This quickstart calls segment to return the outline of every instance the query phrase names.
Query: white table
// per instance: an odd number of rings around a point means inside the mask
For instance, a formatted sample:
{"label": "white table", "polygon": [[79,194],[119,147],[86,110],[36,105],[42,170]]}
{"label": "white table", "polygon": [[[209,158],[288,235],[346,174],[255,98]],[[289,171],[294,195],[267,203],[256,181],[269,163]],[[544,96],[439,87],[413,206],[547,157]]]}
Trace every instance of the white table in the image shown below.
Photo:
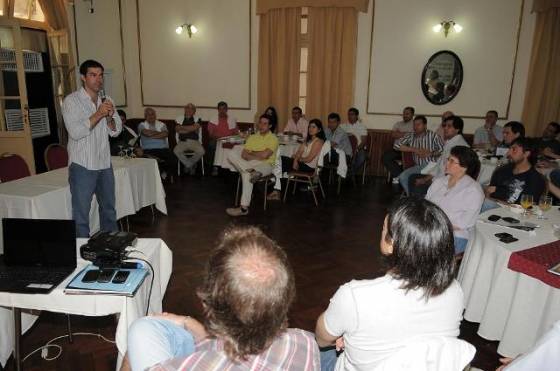
{"label": "white table", "polygon": [[[151,279],[151,274],[146,278],[134,297],[106,295],[70,295],[64,294],[63,290],[71,279],[88,263],[79,257],[79,247],[87,241],[86,239],[77,239],[78,255],[78,266],[75,272],[71,275],[48,295],[0,293],[0,329],[2,336],[0,336],[0,363],[4,365],[14,349],[15,340],[13,308],[74,314],[88,316],[102,316],[114,314],[118,314],[118,322],[115,339],[119,354],[117,370],[127,349],[127,330],[131,323],[136,319],[145,315],[148,299],[148,295]],[[162,311],[162,300],[172,272],[172,252],[161,239],[139,239],[136,248],[144,254],[134,253],[130,256],[140,257],[149,261],[153,266],[155,273],[152,291],[149,301],[149,313],[158,313]],[[26,332],[37,319],[37,315],[31,314],[22,312],[22,333]]]}
{"label": "white table", "polygon": [[[520,219],[520,215],[503,208],[490,210],[481,215],[475,227],[475,233],[465,252],[460,269],[458,278],[464,291],[466,308],[464,318],[470,321],[480,323],[478,334],[487,340],[499,340],[498,353],[505,356],[514,357],[529,350],[535,343],[556,321],[560,320],[560,290],[522,273],[516,272],[507,268],[510,256],[514,252],[537,246],[558,240],[553,234],[551,224],[560,224],[560,212],[556,206],[544,214],[549,220],[539,220],[534,216],[520,220],[533,222],[542,226],[533,233],[487,224],[480,220],[486,220],[489,215],[511,216]],[[499,232],[507,232],[520,240],[510,244],[503,244],[493,235]]]}
{"label": "white table", "polygon": [[482,159],[481,162],[481,166],[478,178],[478,182],[482,185],[485,186],[489,184],[493,173],[498,166],[499,166],[497,162],[493,164],[490,160]]}
{"label": "white table", "polygon": [[[8,217],[19,218],[72,219],[72,212],[70,188],[68,182],[68,168],[62,168],[56,170],[0,184],[0,219]],[[143,207],[154,204],[158,210],[166,214],[165,194],[159,173],[157,162],[153,159],[146,158],[124,159],[117,157],[112,157],[112,162],[115,178],[116,213],[118,219],[134,214]],[[93,232],[99,229],[99,217],[97,201],[94,196],[90,213],[90,230]],[[0,237],[0,253],[3,252],[3,245]]]}

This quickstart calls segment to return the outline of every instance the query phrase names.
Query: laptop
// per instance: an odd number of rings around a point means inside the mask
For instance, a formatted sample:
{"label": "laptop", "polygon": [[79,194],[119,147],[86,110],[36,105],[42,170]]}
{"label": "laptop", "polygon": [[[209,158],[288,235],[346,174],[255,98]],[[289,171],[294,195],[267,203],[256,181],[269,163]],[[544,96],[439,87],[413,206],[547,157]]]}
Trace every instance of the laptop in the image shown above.
{"label": "laptop", "polygon": [[76,250],[76,239],[75,224],[73,220],[24,219],[15,218],[2,218],[4,252],[3,261],[0,265],[0,292],[47,294],[55,288],[75,270],[77,265]]}

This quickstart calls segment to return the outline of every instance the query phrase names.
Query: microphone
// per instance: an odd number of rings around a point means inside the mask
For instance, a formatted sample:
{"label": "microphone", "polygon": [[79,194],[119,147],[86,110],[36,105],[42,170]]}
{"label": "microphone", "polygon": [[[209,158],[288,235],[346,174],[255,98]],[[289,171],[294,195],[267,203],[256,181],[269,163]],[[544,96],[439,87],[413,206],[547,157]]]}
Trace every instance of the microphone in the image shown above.
{"label": "microphone", "polygon": [[101,100],[103,104],[106,100],[107,99],[105,91],[103,88],[101,88],[98,93],[98,94],[101,99]]}

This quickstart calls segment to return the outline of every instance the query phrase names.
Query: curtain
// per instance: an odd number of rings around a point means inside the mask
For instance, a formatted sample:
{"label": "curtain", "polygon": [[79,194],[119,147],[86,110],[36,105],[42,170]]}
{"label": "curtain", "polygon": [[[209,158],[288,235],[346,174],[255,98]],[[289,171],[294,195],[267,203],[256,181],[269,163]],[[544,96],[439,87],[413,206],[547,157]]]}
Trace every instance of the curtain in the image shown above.
{"label": "curtain", "polygon": [[327,115],[331,112],[345,113],[353,102],[357,37],[357,11],[353,8],[309,8],[309,63],[307,89],[306,114],[307,119],[319,118],[325,123]]}
{"label": "curtain", "polygon": [[260,15],[259,32],[259,56],[258,79],[258,102],[259,116],[269,106],[274,106],[278,114],[278,132],[282,130],[287,121],[290,109],[298,104],[299,98],[299,78],[300,50],[299,46],[301,9],[297,8],[273,9],[265,14]]}
{"label": "curtain", "polygon": [[560,122],[560,8],[552,7],[545,11],[537,13],[537,17],[527,84],[526,89],[522,120],[529,134],[534,135],[540,135],[549,122],[554,121]]}
{"label": "curtain", "polygon": [[310,7],[341,7],[354,8],[359,11],[367,13],[369,0],[257,0],[256,9],[256,14],[264,14],[272,9],[287,8]]}
{"label": "curtain", "polygon": [[38,0],[44,15],[47,23],[51,27],[55,30],[68,29],[68,21],[65,4],[65,0]]}

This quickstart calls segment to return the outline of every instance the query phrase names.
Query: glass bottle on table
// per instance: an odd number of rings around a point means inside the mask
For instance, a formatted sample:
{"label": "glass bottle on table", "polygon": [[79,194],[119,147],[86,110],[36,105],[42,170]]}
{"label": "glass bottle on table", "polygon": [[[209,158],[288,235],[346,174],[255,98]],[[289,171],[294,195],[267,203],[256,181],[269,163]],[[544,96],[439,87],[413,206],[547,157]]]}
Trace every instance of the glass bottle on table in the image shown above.
{"label": "glass bottle on table", "polygon": [[533,196],[529,194],[522,194],[520,201],[520,204],[524,210],[524,214],[523,215],[527,216],[528,214],[528,210],[533,204]]}

